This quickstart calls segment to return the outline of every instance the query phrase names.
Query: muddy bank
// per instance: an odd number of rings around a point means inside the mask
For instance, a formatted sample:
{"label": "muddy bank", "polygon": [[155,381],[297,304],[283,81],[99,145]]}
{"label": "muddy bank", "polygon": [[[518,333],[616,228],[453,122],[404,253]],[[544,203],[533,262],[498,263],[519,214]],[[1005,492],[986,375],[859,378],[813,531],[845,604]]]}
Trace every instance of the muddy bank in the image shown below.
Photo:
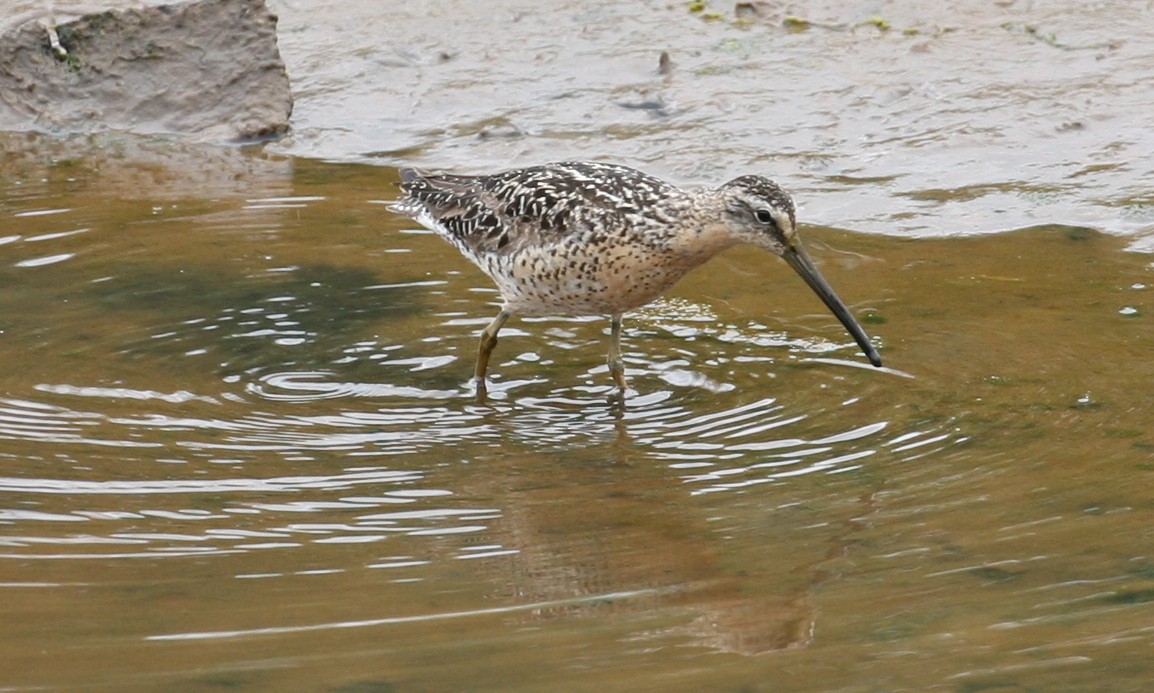
{"label": "muddy bank", "polygon": [[[276,41],[276,18],[261,0],[200,0],[153,7],[96,11],[64,6],[55,17],[32,11],[8,19],[0,45],[0,130],[31,130],[58,133],[87,133],[124,129],[138,133],[176,133],[210,141],[239,141],[265,139],[285,133],[293,107],[288,78]],[[83,12],[77,19],[70,12]]]}
{"label": "muddy bank", "polygon": [[[899,236],[981,235],[1043,224],[1073,224],[1128,238],[1132,249],[1154,249],[1154,169],[1147,154],[1154,146],[1147,89],[1154,52],[1142,29],[1154,21],[1154,7],[1131,4],[1088,15],[1079,2],[926,3],[869,8],[833,0],[799,6],[709,2],[697,13],[686,3],[567,3],[506,0],[474,5],[442,1],[389,6],[331,1],[268,0],[295,97],[291,132],[271,147],[275,153],[308,158],[477,172],[572,157],[627,163],[682,184],[715,184],[744,173],[768,174],[796,195],[804,222]],[[42,11],[41,0],[9,0],[13,14]],[[175,129],[155,116],[130,124]],[[136,119],[157,101],[122,117]],[[50,43],[35,29],[46,57]],[[80,4],[58,1],[61,13]]]}
{"label": "muddy bank", "polygon": [[[292,155],[477,172],[574,157],[630,164],[680,183],[714,185],[746,172],[769,175],[797,194],[804,221],[901,236],[978,235],[1047,223],[1082,224],[1154,247],[1154,168],[1148,154],[1154,147],[1149,91],[1154,48],[1147,35],[1154,11],[1147,3],[1123,3],[1101,12],[1087,12],[1084,3],[972,0],[865,5],[839,1],[773,4],[754,20],[737,11],[734,2],[707,1],[698,13],[687,2],[574,3],[509,0],[471,4],[441,0],[384,7],[331,0],[269,0],[280,19],[280,42],[298,98],[292,135],[276,147]],[[663,51],[671,57],[669,69],[660,69]]]}

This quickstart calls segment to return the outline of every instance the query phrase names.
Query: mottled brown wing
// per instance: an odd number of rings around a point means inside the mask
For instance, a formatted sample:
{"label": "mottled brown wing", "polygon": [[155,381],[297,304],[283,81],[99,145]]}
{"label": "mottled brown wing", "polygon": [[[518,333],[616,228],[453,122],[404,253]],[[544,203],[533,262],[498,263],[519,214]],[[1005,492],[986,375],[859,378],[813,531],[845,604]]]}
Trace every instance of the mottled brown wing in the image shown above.
{"label": "mottled brown wing", "polygon": [[677,193],[676,187],[628,167],[588,162],[563,162],[476,177],[424,173],[411,169],[401,170],[403,198],[392,206],[393,210],[411,217],[475,256],[511,253],[525,247],[550,245],[572,235],[626,224],[628,216],[645,212],[645,196],[658,199]]}

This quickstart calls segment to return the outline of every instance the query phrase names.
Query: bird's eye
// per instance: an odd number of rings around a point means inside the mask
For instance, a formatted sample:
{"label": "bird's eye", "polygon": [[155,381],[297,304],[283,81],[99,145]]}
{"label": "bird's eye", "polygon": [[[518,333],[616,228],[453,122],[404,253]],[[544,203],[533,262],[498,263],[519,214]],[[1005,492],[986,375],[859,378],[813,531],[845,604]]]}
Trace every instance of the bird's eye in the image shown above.
{"label": "bird's eye", "polygon": [[766,224],[772,224],[774,221],[773,217],[770,211],[763,209],[755,210],[754,216],[758,222]]}

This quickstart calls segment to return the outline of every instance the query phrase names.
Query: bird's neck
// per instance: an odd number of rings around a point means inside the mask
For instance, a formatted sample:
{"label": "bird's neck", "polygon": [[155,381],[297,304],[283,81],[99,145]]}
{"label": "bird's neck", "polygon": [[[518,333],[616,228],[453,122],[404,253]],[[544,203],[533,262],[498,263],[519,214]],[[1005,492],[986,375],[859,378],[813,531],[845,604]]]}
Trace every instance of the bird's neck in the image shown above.
{"label": "bird's neck", "polygon": [[681,225],[684,230],[670,238],[670,249],[685,260],[689,266],[696,266],[704,263],[723,251],[741,242],[732,233],[729,227],[720,220],[724,218],[724,202],[720,195],[714,195],[712,191],[700,193],[681,213]]}

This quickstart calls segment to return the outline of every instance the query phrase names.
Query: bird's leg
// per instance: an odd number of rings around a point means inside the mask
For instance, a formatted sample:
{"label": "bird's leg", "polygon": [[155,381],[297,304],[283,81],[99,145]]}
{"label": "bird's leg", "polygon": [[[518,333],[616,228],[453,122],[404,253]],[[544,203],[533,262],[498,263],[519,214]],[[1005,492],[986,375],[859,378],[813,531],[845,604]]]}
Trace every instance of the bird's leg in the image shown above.
{"label": "bird's leg", "polygon": [[479,388],[484,388],[485,380],[490,356],[498,341],[497,334],[512,314],[502,309],[490,324],[485,328],[481,334],[474,378]]}
{"label": "bird's leg", "polygon": [[627,388],[626,380],[624,374],[624,366],[621,354],[621,347],[620,343],[622,326],[622,314],[613,314],[611,318],[611,331],[608,355],[608,362],[609,372],[620,390],[624,392]]}

